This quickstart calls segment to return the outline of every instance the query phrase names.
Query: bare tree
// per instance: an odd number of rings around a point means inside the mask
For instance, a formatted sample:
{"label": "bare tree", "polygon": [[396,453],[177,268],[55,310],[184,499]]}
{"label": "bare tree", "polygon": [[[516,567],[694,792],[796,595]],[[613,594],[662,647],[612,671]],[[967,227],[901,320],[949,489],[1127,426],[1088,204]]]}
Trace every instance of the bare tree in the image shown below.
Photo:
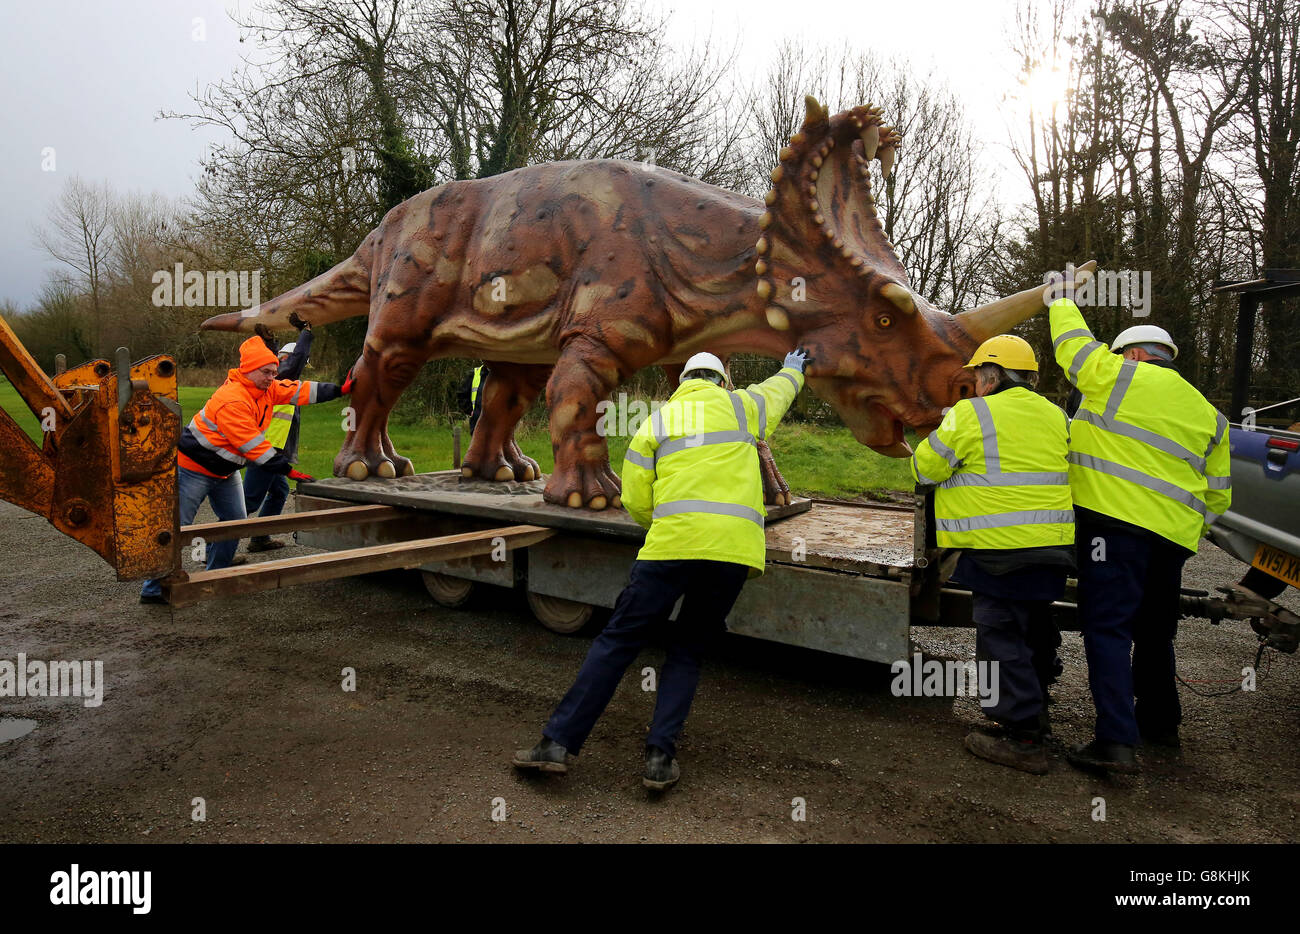
{"label": "bare tree", "polygon": [[102,321],[101,295],[104,283],[105,269],[113,248],[112,233],[113,206],[112,195],[105,184],[91,184],[76,176],[69,179],[48,214],[46,225],[36,228],[35,235],[37,242],[52,258],[68,267],[70,279],[85,289],[89,297],[92,314],[92,352],[100,353]]}
{"label": "bare tree", "polygon": [[[1215,0],[1213,11],[1232,25],[1230,39],[1222,53],[1248,66],[1245,105],[1239,119],[1228,129],[1227,137],[1234,151],[1234,171],[1220,187],[1239,195],[1233,205],[1243,216],[1244,233],[1253,234],[1254,252],[1244,272],[1254,275],[1264,268],[1300,268],[1300,6],[1285,0]],[[1264,331],[1264,392],[1291,393],[1300,386],[1300,301],[1266,301],[1261,321]]]}
{"label": "bare tree", "polygon": [[902,133],[899,161],[889,181],[874,177],[873,188],[883,212],[886,237],[896,246],[914,289],[940,307],[969,308],[988,295],[989,268],[1001,238],[1002,218],[980,166],[981,148],[955,95],[932,75],[918,76],[906,62],[847,47],[830,52],[787,40],[782,45],[762,91],[751,106],[755,131],[750,150],[751,190],[762,190],[781,150],[803,120],[805,94],[814,94],[833,112],[869,102],[882,108],[886,118]]}
{"label": "bare tree", "polygon": [[744,111],[724,84],[733,56],[715,54],[707,39],[699,49],[680,51],[668,47],[665,20],[638,11],[626,0],[464,0],[424,5],[407,60],[418,65],[403,76],[428,123],[424,130],[446,142],[445,170],[448,178],[484,177],[539,161],[604,157],[646,159],[723,185],[736,180]]}

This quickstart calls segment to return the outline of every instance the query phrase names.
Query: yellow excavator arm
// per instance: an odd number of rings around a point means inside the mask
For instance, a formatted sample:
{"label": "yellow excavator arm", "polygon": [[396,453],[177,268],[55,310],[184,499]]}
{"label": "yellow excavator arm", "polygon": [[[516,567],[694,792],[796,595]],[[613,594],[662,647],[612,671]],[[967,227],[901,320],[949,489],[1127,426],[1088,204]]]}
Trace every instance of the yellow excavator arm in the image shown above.
{"label": "yellow excavator arm", "polygon": [[39,448],[8,413],[0,407],[0,498],[46,517],[58,530],[95,550],[116,570],[119,581],[166,576],[178,565],[179,517],[176,478],[176,454],[181,428],[176,366],[169,356],[153,356],[132,365],[126,348],[119,348],[114,363],[97,359],[49,377],[34,360],[6,322],[0,318],[0,368],[39,421],[44,440]]}

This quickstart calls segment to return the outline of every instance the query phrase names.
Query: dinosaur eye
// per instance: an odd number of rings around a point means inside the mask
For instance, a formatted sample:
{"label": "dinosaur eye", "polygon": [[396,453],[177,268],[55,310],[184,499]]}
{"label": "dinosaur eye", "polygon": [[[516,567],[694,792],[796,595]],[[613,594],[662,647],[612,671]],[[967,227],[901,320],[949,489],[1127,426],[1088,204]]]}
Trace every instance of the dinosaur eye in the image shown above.
{"label": "dinosaur eye", "polygon": [[892,326],[892,319],[890,315],[886,314],[882,314],[876,318],[879,327],[884,328],[888,328]]}

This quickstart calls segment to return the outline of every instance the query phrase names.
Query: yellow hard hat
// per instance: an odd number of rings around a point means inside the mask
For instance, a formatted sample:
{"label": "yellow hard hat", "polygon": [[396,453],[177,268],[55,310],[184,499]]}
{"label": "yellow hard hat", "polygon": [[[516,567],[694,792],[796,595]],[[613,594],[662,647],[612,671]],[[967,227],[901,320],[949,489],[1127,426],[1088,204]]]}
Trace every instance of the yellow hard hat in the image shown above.
{"label": "yellow hard hat", "polygon": [[1033,349],[1027,341],[1013,334],[1003,334],[987,339],[976,350],[970,361],[965,365],[968,369],[986,363],[996,363],[1005,369],[1038,372],[1038,364]]}

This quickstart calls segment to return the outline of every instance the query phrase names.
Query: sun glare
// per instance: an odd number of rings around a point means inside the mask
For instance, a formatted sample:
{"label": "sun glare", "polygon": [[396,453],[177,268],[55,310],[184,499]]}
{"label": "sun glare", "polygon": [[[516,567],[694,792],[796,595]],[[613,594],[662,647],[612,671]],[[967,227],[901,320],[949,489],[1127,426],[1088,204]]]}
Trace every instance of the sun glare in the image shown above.
{"label": "sun glare", "polygon": [[1038,114],[1048,114],[1055,108],[1059,111],[1067,101],[1070,90],[1070,72],[1067,64],[1059,62],[1055,64],[1042,63],[1036,66],[1029,74],[1025,83],[1026,98]]}

